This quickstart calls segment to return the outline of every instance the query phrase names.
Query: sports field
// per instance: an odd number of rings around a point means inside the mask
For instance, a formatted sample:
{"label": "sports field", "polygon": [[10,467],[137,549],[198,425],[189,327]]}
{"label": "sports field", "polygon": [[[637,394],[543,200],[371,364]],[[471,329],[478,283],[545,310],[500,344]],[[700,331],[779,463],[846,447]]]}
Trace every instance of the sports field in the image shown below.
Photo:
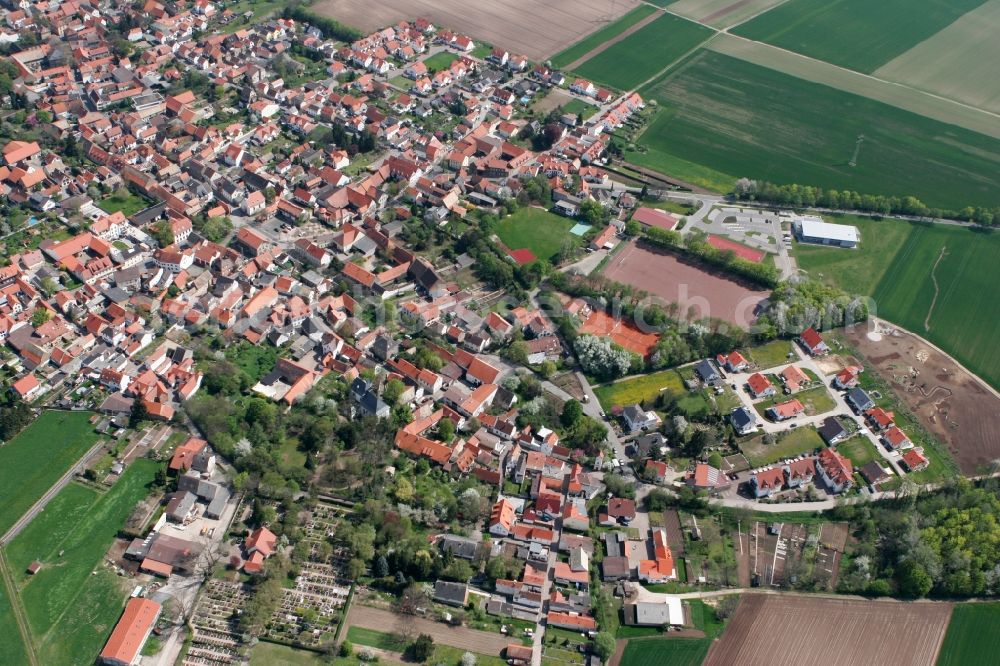
{"label": "sports field", "polygon": [[594,32],[570,47],[562,51],[551,58],[552,67],[562,68],[574,62],[652,14],[657,10],[646,4],[642,4],[615,21],[609,23],[602,28]]}
{"label": "sports field", "polygon": [[[58,666],[66,664],[91,664],[118,618],[126,595],[122,580],[99,564],[119,529],[135,507],[148,493],[157,465],[154,461],[141,459],[134,461],[112,488],[102,495],[74,483],[64,488],[48,506],[8,547],[15,580],[20,579],[22,601],[43,663]],[[43,564],[42,570],[29,578],[23,571],[24,563],[36,559]]]}
{"label": "sports field", "polygon": [[1000,0],[990,0],[966,14],[950,25],[876,70],[875,75],[881,78],[902,83],[1000,114],[1000,78],[995,71],[1000,58]]}
{"label": "sports field", "polygon": [[996,314],[995,286],[1000,280],[1000,233],[947,225],[934,225],[887,219],[878,221],[855,218],[846,220],[858,227],[862,235],[860,250],[797,246],[796,257],[800,267],[855,294],[872,296],[876,314],[933,342],[994,387],[1000,387],[1000,355],[996,354],[996,340],[1000,339],[1000,318]]}
{"label": "sports field", "polygon": [[955,605],[943,644],[937,662],[937,666],[964,666],[968,664],[990,664],[1000,651],[1000,608],[1000,603],[966,603]]}
{"label": "sports field", "polygon": [[665,664],[672,666],[700,666],[713,640],[707,638],[703,639],[656,637],[631,639],[627,642],[620,664],[624,666],[659,666]]}
{"label": "sports field", "polygon": [[859,71],[869,73],[945,28],[966,13],[981,5],[984,0],[837,0],[791,0],[734,29],[736,34]]}
{"label": "sports field", "polygon": [[501,220],[497,227],[497,234],[505,245],[511,250],[530,249],[538,259],[549,260],[567,243],[579,242],[569,232],[575,222],[570,219],[539,208],[520,208],[513,214]]}
{"label": "sports field", "polygon": [[[642,90],[645,97],[657,100],[661,107],[637,142],[646,149],[627,152],[626,158],[630,162],[687,180],[686,173],[672,170],[677,160],[705,167],[719,174],[751,177],[781,183],[791,182],[876,194],[917,196],[929,205],[956,209],[969,205],[995,205],[1000,185],[1000,141],[867,99],[703,49]],[[850,166],[860,134],[865,135],[854,167]]]}
{"label": "sports field", "polygon": [[0,449],[0,534],[4,533],[88,450],[97,442],[98,437],[89,422],[92,412],[45,411],[30,425]]}
{"label": "sports field", "polygon": [[712,36],[713,30],[674,15],[664,14],[575,68],[575,73],[594,82],[622,90],[630,90],[655,76],[676,60]]}

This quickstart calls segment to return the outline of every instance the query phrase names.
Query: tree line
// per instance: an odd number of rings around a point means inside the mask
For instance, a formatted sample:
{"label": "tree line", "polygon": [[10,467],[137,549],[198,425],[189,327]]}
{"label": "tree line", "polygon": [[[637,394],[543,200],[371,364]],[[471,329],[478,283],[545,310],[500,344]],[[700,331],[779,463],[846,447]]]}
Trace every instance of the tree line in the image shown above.
{"label": "tree line", "polygon": [[755,201],[796,208],[826,208],[851,212],[861,212],[879,215],[902,215],[906,216],[951,219],[986,226],[1000,226],[1000,205],[992,208],[967,206],[960,209],[947,209],[930,207],[914,196],[892,196],[864,194],[848,190],[825,189],[807,185],[793,184],[779,185],[765,181],[761,182],[743,177],[735,184],[733,194],[740,201]]}

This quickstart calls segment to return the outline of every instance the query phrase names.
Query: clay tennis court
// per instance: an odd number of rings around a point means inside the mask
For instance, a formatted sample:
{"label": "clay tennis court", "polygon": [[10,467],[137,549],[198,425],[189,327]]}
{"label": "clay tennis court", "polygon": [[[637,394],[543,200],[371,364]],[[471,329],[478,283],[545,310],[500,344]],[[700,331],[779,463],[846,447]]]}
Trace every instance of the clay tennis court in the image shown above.
{"label": "clay tennis court", "polygon": [[376,2],[365,0],[320,0],[310,8],[316,12],[365,31],[370,31],[405,20],[428,18],[438,29],[445,28],[465,34],[478,43],[486,42],[537,61],[544,60],[626,13],[638,4],[637,0],[508,0],[502,2],[470,2],[466,0],[383,0]]}
{"label": "clay tennis court", "polygon": [[618,345],[645,358],[655,346],[658,340],[658,335],[650,332],[644,332],[629,322],[614,318],[602,311],[594,310],[578,330],[582,334],[588,334],[600,337],[609,337]]}
{"label": "clay tennis court", "polygon": [[680,303],[682,316],[693,310],[695,318],[712,317],[746,328],[754,322],[758,305],[769,296],[769,292],[748,286],[720,273],[709,270],[672,254],[644,246],[640,246],[632,242],[611,259],[602,274],[609,279],[634,286],[666,301]]}
{"label": "clay tennis court", "polygon": [[711,647],[702,666],[772,666],[776,663],[861,665],[868,666],[934,666],[951,614],[951,604],[935,602],[910,603],[810,597],[749,594],[742,597],[733,619],[720,638]]}

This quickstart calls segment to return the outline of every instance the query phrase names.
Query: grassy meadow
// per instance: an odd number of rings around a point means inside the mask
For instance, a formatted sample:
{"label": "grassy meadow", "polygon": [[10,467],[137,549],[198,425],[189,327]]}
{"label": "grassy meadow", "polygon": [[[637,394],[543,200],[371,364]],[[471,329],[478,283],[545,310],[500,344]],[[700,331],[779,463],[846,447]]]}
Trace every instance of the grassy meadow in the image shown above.
{"label": "grassy meadow", "polygon": [[675,370],[665,370],[658,372],[644,375],[605,385],[594,387],[594,392],[604,410],[610,410],[615,404],[623,407],[633,404],[655,399],[663,389],[675,395],[682,395],[685,391],[681,377]]}
{"label": "grassy meadow", "polygon": [[5,532],[87,451],[97,442],[98,436],[89,422],[92,412],[45,411],[31,424],[0,449],[0,533]]}
{"label": "grassy meadow", "polygon": [[549,260],[568,242],[579,242],[568,232],[574,224],[573,220],[539,208],[520,208],[513,214],[499,221],[496,232],[502,242],[511,250],[526,248],[531,250],[539,260]]}
{"label": "grassy meadow", "polygon": [[868,74],[942,30],[968,12],[983,4],[984,0],[828,0],[791,0],[734,29],[735,34]]}
{"label": "grassy meadow", "polygon": [[[91,664],[118,619],[126,596],[122,580],[99,564],[125,520],[149,491],[158,464],[142,458],[133,462],[113,487],[102,494],[72,483],[61,491],[43,513],[11,542],[9,551],[15,579],[21,578],[21,596],[43,663],[52,665]],[[28,579],[21,568],[35,558],[43,563],[43,569]]]}

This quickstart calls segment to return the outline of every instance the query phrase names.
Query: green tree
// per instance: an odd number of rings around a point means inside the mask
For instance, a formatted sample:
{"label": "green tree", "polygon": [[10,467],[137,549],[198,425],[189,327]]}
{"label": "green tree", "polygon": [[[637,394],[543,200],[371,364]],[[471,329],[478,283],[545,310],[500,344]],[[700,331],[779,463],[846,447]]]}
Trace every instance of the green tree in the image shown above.
{"label": "green tree", "polygon": [[564,428],[569,428],[576,424],[583,415],[583,409],[581,404],[575,399],[570,399],[564,405],[560,420]]}
{"label": "green tree", "polygon": [[907,559],[900,564],[895,573],[900,595],[909,598],[920,598],[926,596],[933,586],[933,580],[921,564],[911,559]]}
{"label": "green tree", "polygon": [[594,644],[595,652],[600,659],[605,662],[609,659],[614,652],[616,647],[615,638],[609,633],[603,631],[598,633],[594,640]]}
{"label": "green tree", "polygon": [[438,425],[438,434],[441,440],[446,443],[451,442],[455,435],[455,423],[449,418],[446,417],[441,419]]}
{"label": "green tree", "polygon": [[406,388],[404,383],[397,379],[391,379],[386,384],[383,390],[383,399],[391,406],[396,405],[400,397]]}
{"label": "green tree", "polygon": [[148,419],[149,417],[148,409],[144,400],[140,398],[136,398],[133,402],[129,419],[129,428],[135,428]]}
{"label": "green tree", "polygon": [[31,318],[31,323],[34,328],[40,327],[52,319],[52,312],[48,309],[44,307],[38,307],[33,312]]}
{"label": "green tree", "polygon": [[420,634],[416,640],[407,647],[405,655],[408,659],[417,662],[424,662],[431,658],[434,648],[434,642],[432,637],[427,634]]}

